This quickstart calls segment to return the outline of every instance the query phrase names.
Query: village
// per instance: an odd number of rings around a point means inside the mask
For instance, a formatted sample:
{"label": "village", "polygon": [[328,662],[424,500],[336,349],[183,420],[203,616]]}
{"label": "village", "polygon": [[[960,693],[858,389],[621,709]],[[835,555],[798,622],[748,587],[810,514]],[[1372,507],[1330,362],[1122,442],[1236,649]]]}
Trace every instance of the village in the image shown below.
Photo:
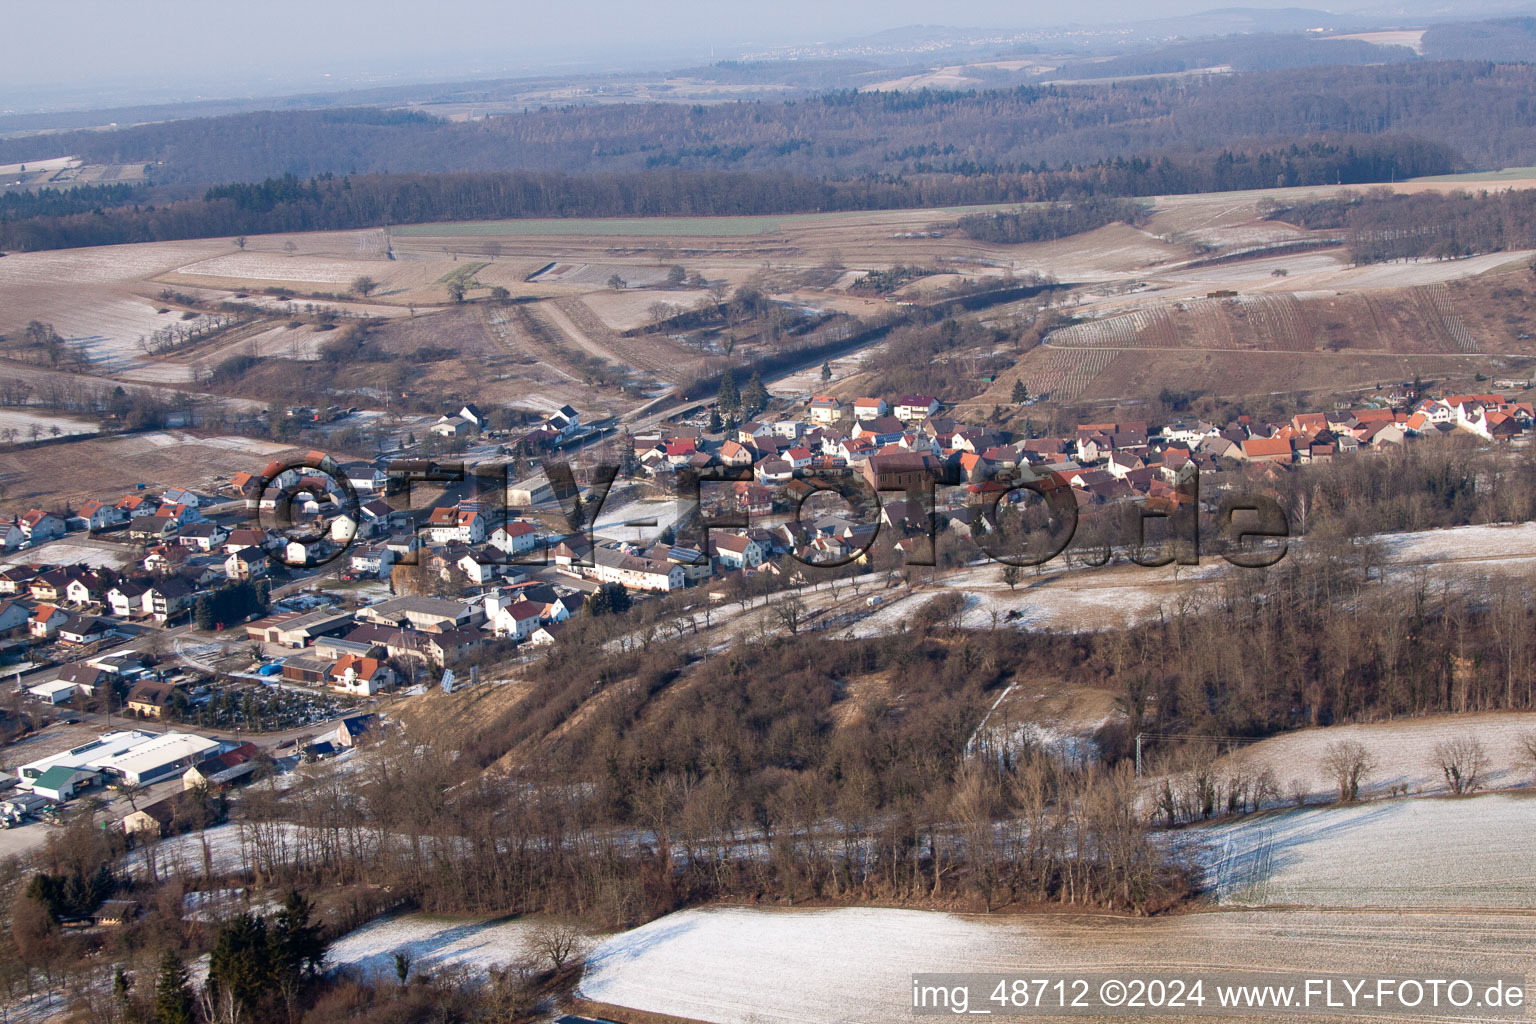
{"label": "village", "polygon": [[[13,691],[0,719],[11,735],[58,716],[92,711],[126,720],[271,730],[354,713],[379,695],[473,682],[558,643],[572,616],[621,614],[637,602],[667,597],[690,606],[805,586],[816,567],[855,575],[915,565],[966,564],[999,524],[1003,504],[1025,498],[1030,480],[1067,487],[1080,510],[1188,501],[1178,481],[1193,467],[1203,476],[1206,503],[1229,481],[1357,454],[1385,453],[1426,436],[1458,433],[1488,444],[1525,444],[1533,424],[1532,405],[1496,394],[1425,396],[1403,384],[1385,401],[1265,423],[1243,416],[1224,424],[1192,420],[1079,424],[1070,435],[1012,438],[949,418],[938,397],[770,399],[739,425],[720,420],[745,411],[739,398],[719,402],[673,430],[611,434],[599,457],[621,462],[621,476],[604,495],[567,493],[539,475],[511,483],[509,467],[563,456],[564,442],[590,437],[569,405],[529,432],[492,447],[500,478],[471,463],[468,481],[495,480],[496,493],[448,483],[431,503],[414,509],[411,484],[443,475],[431,459],[338,463],[320,451],[233,476],[222,494],[196,494],[181,488],[88,501],[76,509],[26,509],[5,527],[6,562],[0,570],[0,657]],[[12,825],[115,774],[88,758],[62,772],[43,762],[18,769],[17,785],[32,798],[9,807]],[[165,750],[148,775],[228,753],[228,744],[192,737]],[[437,434],[474,437],[485,424],[485,413],[468,404],[440,418]],[[297,719],[276,709],[298,700],[319,711]],[[239,710],[253,692],[266,695],[266,715]],[[823,494],[849,507],[811,510]],[[942,546],[961,553],[935,562]]]}

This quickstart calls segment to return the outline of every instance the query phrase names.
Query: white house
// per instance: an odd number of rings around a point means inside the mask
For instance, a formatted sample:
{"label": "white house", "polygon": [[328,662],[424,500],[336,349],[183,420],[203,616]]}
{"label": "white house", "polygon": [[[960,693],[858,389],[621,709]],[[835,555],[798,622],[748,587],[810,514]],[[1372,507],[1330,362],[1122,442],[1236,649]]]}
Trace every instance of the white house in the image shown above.
{"label": "white house", "polygon": [[18,518],[17,523],[23,534],[35,544],[39,542],[64,535],[66,527],[63,519],[50,513],[41,510],[33,509]]}
{"label": "white house", "polygon": [[520,555],[538,546],[538,532],[534,524],[521,520],[514,520],[498,526],[489,535],[488,542],[491,546],[509,555]]}
{"label": "white house", "polygon": [[807,415],[811,422],[827,425],[837,422],[842,413],[842,407],[835,397],[829,396],[813,396],[808,404]]}
{"label": "white house", "polygon": [[354,490],[361,494],[371,494],[384,491],[387,481],[387,476],[383,470],[366,462],[352,462],[341,467],[348,482]]}
{"label": "white house", "polygon": [[509,636],[518,640],[526,639],[541,623],[544,611],[543,606],[524,600],[517,600],[508,605],[503,605],[496,601],[496,610],[488,617],[488,625],[499,635]]}
{"label": "white house", "polygon": [[761,545],[752,538],[737,533],[713,533],[711,537],[716,556],[722,565],[733,568],[754,568],[761,564],[766,558]]}
{"label": "white house", "polygon": [[370,696],[394,684],[396,678],[392,669],[378,659],[345,654],[329,669],[328,676],[331,687],[352,694]]}
{"label": "white house", "polygon": [[83,503],[78,514],[87,521],[87,528],[92,531],[104,530],[127,521],[127,513],[108,503],[93,499]]}
{"label": "white house", "polygon": [[448,543],[455,542],[477,544],[485,540],[486,519],[482,507],[475,503],[465,503],[458,506],[434,508],[425,523],[428,538],[435,543]]}
{"label": "white house", "polygon": [[895,408],[895,414],[897,418],[906,421],[922,420],[938,412],[940,405],[936,398],[927,395],[917,394],[902,395]]}
{"label": "white house", "polygon": [[864,397],[854,400],[853,409],[854,418],[858,420],[871,420],[887,415],[889,411],[889,407],[883,399]]}

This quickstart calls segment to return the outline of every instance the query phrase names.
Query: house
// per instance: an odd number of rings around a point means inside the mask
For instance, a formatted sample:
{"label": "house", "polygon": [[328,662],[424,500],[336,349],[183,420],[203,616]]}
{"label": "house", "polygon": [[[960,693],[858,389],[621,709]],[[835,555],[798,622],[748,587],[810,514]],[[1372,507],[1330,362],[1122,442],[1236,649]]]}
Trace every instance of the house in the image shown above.
{"label": "house", "polygon": [[473,402],[465,405],[455,414],[445,414],[431,428],[432,432],[440,436],[450,437],[479,432],[486,429],[487,421],[485,416]]}
{"label": "house", "polygon": [[521,640],[527,638],[541,623],[544,611],[544,606],[525,600],[517,600],[505,606],[498,603],[494,612],[489,616],[487,625],[499,635],[509,636],[514,639]]}
{"label": "house", "polygon": [[786,482],[794,478],[794,466],[785,459],[774,457],[762,459],[754,468],[754,474],[757,480],[762,484]]}
{"label": "house", "polygon": [[682,589],[686,584],[685,572],[678,565],[636,556],[618,548],[600,547],[592,551],[593,565],[583,567],[581,572],[589,578],[604,582],[618,583],[628,588],[664,592]]}
{"label": "house", "polygon": [[70,683],[87,696],[94,696],[98,690],[111,687],[116,675],[102,668],[83,663],[72,663],[63,667],[58,674],[58,680]]}
{"label": "house", "polygon": [[88,787],[100,781],[100,773],[90,768],[69,766],[60,764],[49,768],[31,782],[30,789],[33,794],[63,804],[75,798],[79,789]]}
{"label": "house", "polygon": [[741,569],[755,568],[766,560],[766,554],[758,541],[742,534],[713,532],[710,537],[715,556],[722,565],[732,568]]}
{"label": "house", "polygon": [[144,581],[130,579],[121,581],[107,592],[106,603],[112,614],[122,618],[131,618],[144,612],[143,594],[149,589],[150,584]]}
{"label": "house", "polygon": [[65,599],[70,603],[79,606],[104,602],[106,596],[116,581],[116,574],[108,569],[91,569],[69,581],[64,590]]}
{"label": "house", "polygon": [[78,692],[78,687],[72,682],[65,680],[55,680],[29,688],[27,692],[44,703],[54,706],[71,702]]}
{"label": "house", "polygon": [[65,535],[66,530],[65,521],[60,517],[38,509],[31,509],[17,519],[18,526],[27,539],[34,544]]}
{"label": "house", "polygon": [[370,696],[394,684],[396,674],[379,659],[346,654],[339,659],[329,669],[330,687],[352,694]]}
{"label": "house", "polygon": [[387,474],[381,469],[367,462],[356,461],[343,464],[340,469],[348,483],[358,494],[371,494],[383,492],[387,484]]}
{"label": "house", "polygon": [[142,598],[144,611],[160,622],[164,623],[191,607],[195,600],[196,595],[194,589],[182,579],[173,576],[158,580],[147,589]]}
{"label": "house", "polygon": [[462,502],[457,506],[433,508],[425,524],[427,536],[435,544],[455,542],[477,544],[485,541],[486,519],[483,505],[475,502]]}
{"label": "house", "polygon": [[19,522],[14,519],[9,522],[0,522],[0,551],[7,552],[15,550],[27,539],[20,527]]}
{"label": "house", "polygon": [[727,440],[722,443],[716,454],[721,463],[727,467],[738,468],[743,468],[751,466],[755,460],[753,450],[734,440]]}
{"label": "house", "polygon": [[228,536],[228,532],[220,525],[209,522],[194,522],[181,527],[176,541],[183,546],[202,552],[209,552],[218,548]]}
{"label": "house", "polygon": [[1273,462],[1288,463],[1292,461],[1293,455],[1292,445],[1289,439],[1275,438],[1251,438],[1241,443],[1241,457],[1247,461],[1264,463]]}
{"label": "house", "polygon": [[564,405],[545,421],[546,428],[560,435],[561,439],[568,438],[580,430],[580,415],[571,405]]}
{"label": "house", "polygon": [[45,567],[37,565],[22,565],[6,568],[0,571],[0,594],[18,594],[27,592],[30,582],[45,571]]}
{"label": "house", "polygon": [[249,780],[260,766],[259,750],[254,744],[247,742],[233,749],[206,759],[188,768],[182,777],[182,791],[202,789],[216,789],[237,784],[242,781]]}
{"label": "house", "polygon": [[508,555],[517,556],[532,550],[540,543],[537,529],[533,524],[523,520],[514,520],[498,526],[492,530],[487,540],[491,546]]}
{"label": "house", "polygon": [[471,551],[465,554],[454,563],[465,575],[469,582],[475,585],[483,585],[500,576],[504,564],[487,553]]}
{"label": "house", "polygon": [[127,710],[141,716],[159,719],[163,717],[176,691],[175,685],[166,682],[153,680],[144,680],[135,684],[128,694],[125,703]]}
{"label": "house", "polygon": [[26,625],[31,616],[30,610],[24,605],[13,599],[0,600],[0,635],[19,629]]}
{"label": "house", "polygon": [[882,416],[866,420],[861,419],[857,422],[851,436],[855,440],[868,440],[878,447],[899,443],[905,434],[905,424],[899,419],[889,416]]}
{"label": "house", "polygon": [[267,576],[271,570],[271,559],[265,551],[256,547],[244,547],[229,553],[223,563],[226,577],[231,580],[248,580],[257,579]]}
{"label": "house", "polygon": [[538,626],[529,637],[530,642],[536,645],[545,646],[552,645],[558,642],[564,630],[563,626],[558,623],[551,623]]}
{"label": "house", "polygon": [[127,513],[113,505],[93,499],[84,503],[77,514],[86,521],[88,531],[98,531],[108,529],[126,522],[128,518]]}
{"label": "house", "polygon": [[842,413],[842,407],[835,397],[829,396],[813,396],[807,406],[807,415],[809,420],[814,423],[829,425],[838,421]]}
{"label": "house", "polygon": [[127,516],[130,520],[153,516],[160,506],[157,499],[141,494],[128,494],[116,504],[116,508]]}
{"label": "house", "polygon": [[268,536],[267,532],[262,529],[249,527],[238,527],[229,531],[222,545],[223,551],[227,554],[249,547],[263,548],[267,542]]}
{"label": "house", "polygon": [[853,415],[856,420],[873,420],[887,415],[890,410],[886,402],[882,399],[867,397],[856,398],[853,404]]}
{"label": "house", "polygon": [[935,397],[919,394],[909,394],[903,396],[898,400],[894,412],[895,417],[904,421],[913,421],[925,419],[939,411],[940,404]]}
{"label": "house", "polygon": [[60,640],[68,644],[83,645],[93,643],[106,638],[111,632],[111,626],[106,621],[95,616],[85,615],[70,616],[59,628],[58,635]]}
{"label": "house", "polygon": [[51,604],[41,604],[34,611],[29,622],[29,632],[32,636],[48,639],[52,639],[70,617],[69,613]]}
{"label": "house", "polygon": [[349,557],[349,569],[355,574],[382,578],[388,575],[395,559],[393,552],[384,544],[375,544],[351,550]]}
{"label": "house", "polygon": [[164,836],[173,830],[176,817],[176,802],[174,797],[166,797],[143,807],[132,811],[122,819],[123,832],[130,836],[139,835]]}

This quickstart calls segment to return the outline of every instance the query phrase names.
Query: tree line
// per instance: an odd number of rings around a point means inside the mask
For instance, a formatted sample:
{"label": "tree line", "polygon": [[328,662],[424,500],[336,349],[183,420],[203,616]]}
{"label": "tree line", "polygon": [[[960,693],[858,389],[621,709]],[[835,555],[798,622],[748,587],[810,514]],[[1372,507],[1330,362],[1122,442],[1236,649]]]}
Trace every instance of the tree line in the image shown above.
{"label": "tree line", "polygon": [[1526,101],[1536,85],[1536,68],[1468,61],[1325,67],[973,91],[829,92],[792,100],[692,105],[658,103],[549,108],[461,123],[367,109],[261,112],[142,125],[105,132],[85,131],[0,141],[0,160],[8,163],[71,152],[90,162],[151,164],[156,184],[200,186],[293,174],[466,172],[508,169],[589,173],[655,170],[769,172],[832,180],[938,172],[1004,173],[1092,163],[1140,154],[1188,155],[1349,136],[1413,135],[1453,151],[1468,166],[1506,166],[1536,162],[1536,113]]}
{"label": "tree line", "polygon": [[[1454,161],[1446,148],[1403,137],[1360,137],[1245,151],[1226,150],[1204,155],[1116,158],[1087,165],[993,173],[944,171],[899,178],[872,177],[835,181],[771,172],[661,170],[581,175],[527,171],[393,175],[318,176],[304,181],[290,175],[258,182],[216,186],[199,199],[109,207],[0,222],[0,249],[25,251],[230,235],[345,229],[425,222],[536,217],[729,216],[933,207],[1249,189],[1286,185],[1361,183],[1449,171]],[[1053,216],[1054,230],[1068,230],[1083,214]]]}
{"label": "tree line", "polygon": [[1269,213],[1270,218],[1283,219],[1311,229],[1328,228],[1344,229],[1346,242],[1355,262],[1368,263],[1413,258],[1456,258],[1481,253],[1536,247],[1536,190],[1395,194],[1385,188],[1301,204]]}

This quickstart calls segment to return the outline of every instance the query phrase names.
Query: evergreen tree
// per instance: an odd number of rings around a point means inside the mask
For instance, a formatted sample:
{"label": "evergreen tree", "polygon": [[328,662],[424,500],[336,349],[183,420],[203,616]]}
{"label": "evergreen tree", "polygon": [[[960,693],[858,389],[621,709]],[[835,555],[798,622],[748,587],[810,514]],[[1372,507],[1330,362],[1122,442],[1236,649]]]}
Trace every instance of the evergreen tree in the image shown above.
{"label": "evergreen tree", "polygon": [[281,909],[276,914],[274,927],[270,930],[272,967],[279,980],[286,979],[291,980],[318,975],[323,965],[326,949],[319,925],[310,923],[313,907],[306,898],[295,890],[290,890]]}
{"label": "evergreen tree", "polygon": [[741,395],[741,402],[748,415],[754,415],[767,407],[769,396],[758,374],[755,372]]}
{"label": "evergreen tree", "polygon": [[1014,383],[1011,396],[1013,404],[1023,404],[1029,400],[1029,393],[1027,388],[1021,378]]}
{"label": "evergreen tree", "polygon": [[721,431],[723,424],[717,409],[711,406],[707,424],[707,430],[711,433],[717,433]]}
{"label": "evergreen tree", "polygon": [[734,380],[734,376],[728,368],[722,375],[718,392],[717,403],[720,409],[733,414],[740,408],[741,397]]}
{"label": "evergreen tree", "polygon": [[821,379],[824,384],[832,379],[832,372],[829,360],[823,362],[821,369]]}
{"label": "evergreen tree", "polygon": [[240,916],[220,929],[209,962],[208,987],[215,993],[227,989],[236,1001],[249,1008],[258,1007],[274,981],[270,960],[270,945],[265,918],[247,913]]}
{"label": "evergreen tree", "polygon": [[194,1024],[193,999],[186,967],[174,952],[168,951],[161,957],[153,1011],[153,1024]]}
{"label": "evergreen tree", "polygon": [[212,601],[208,595],[204,594],[197,597],[194,603],[193,614],[194,621],[198,629],[205,631],[210,631],[214,629],[215,621]]}

